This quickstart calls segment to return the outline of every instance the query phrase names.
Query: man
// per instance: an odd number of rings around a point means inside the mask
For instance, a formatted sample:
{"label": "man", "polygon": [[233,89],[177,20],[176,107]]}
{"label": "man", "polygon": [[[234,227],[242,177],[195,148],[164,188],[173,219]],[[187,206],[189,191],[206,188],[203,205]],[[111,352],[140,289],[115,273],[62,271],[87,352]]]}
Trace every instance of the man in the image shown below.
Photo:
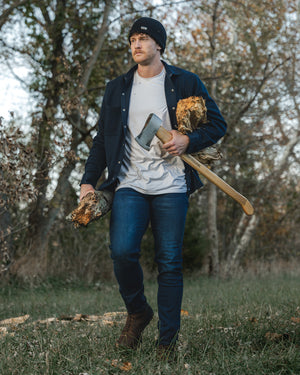
{"label": "man", "polygon": [[[135,349],[141,340],[141,334],[153,317],[153,312],[144,295],[143,274],[139,261],[141,240],[150,221],[155,242],[155,260],[158,266],[158,291],[157,298],[159,322],[159,333],[158,346],[161,351],[173,350],[180,327],[180,314],[183,289],[182,272],[182,246],[186,214],[188,206],[188,196],[202,185],[197,172],[183,162],[178,156],[184,153],[194,153],[217,142],[225,134],[226,124],[215,103],[198,77],[194,74],[169,65],[161,60],[161,55],[165,50],[167,36],[163,24],[151,18],[142,17],[134,23],[129,33],[129,40],[133,59],[137,65],[127,73],[108,83],[104,96],[100,115],[98,132],[94,139],[81,184],[80,200],[89,192],[94,192],[97,181],[107,166],[108,176],[105,182],[100,186],[100,190],[108,189],[115,192],[112,208],[110,226],[111,256],[113,260],[115,276],[119,284],[119,289],[128,313],[126,324],[116,345]],[[179,100],[191,96],[202,96],[206,101],[208,123],[203,124],[196,130],[188,135],[183,135],[176,130],[176,105]],[[141,132],[149,113],[154,113],[163,120],[163,126],[171,132],[173,139],[164,145],[155,137],[151,144],[150,151],[146,151],[134,139]]]}

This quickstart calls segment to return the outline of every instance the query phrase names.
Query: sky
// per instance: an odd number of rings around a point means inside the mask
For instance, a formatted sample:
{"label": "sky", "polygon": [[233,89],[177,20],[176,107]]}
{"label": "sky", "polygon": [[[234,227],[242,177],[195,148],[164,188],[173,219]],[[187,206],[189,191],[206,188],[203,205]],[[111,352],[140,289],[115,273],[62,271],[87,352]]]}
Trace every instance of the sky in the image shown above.
{"label": "sky", "polygon": [[[28,111],[31,106],[29,98],[29,94],[22,87],[21,83],[8,71],[0,71],[0,116],[7,120],[11,118],[10,112],[14,112],[17,117],[26,118]],[[19,67],[14,71],[18,76],[22,77],[26,76],[28,71],[26,68]]]}
{"label": "sky", "polygon": [[[4,118],[4,120],[9,120],[11,117],[10,112],[14,112],[15,117],[21,118],[28,119],[27,115],[32,106],[29,95],[22,87],[21,83],[15,78],[11,72],[7,69],[6,71],[0,70],[0,117]],[[16,62],[13,67],[15,74],[21,78],[25,77],[28,73],[27,67],[17,66],[18,63]],[[152,0],[152,5],[158,5],[163,4],[163,0]],[[21,26],[18,24],[16,24],[13,29],[17,29]],[[7,36],[13,38],[15,38],[13,34]],[[1,64],[1,68],[2,70],[5,64]]]}

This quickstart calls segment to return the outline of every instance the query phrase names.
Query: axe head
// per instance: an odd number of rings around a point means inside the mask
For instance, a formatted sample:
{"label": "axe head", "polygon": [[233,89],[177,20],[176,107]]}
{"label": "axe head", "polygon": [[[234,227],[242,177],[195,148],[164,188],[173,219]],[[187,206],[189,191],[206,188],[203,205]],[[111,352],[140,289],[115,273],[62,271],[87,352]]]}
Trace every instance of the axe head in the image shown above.
{"label": "axe head", "polygon": [[141,132],[135,139],[139,144],[141,146],[145,149],[149,151],[150,149],[150,144],[152,140],[161,126],[162,125],[162,121],[159,117],[152,113],[148,116],[148,117],[143,128]]}

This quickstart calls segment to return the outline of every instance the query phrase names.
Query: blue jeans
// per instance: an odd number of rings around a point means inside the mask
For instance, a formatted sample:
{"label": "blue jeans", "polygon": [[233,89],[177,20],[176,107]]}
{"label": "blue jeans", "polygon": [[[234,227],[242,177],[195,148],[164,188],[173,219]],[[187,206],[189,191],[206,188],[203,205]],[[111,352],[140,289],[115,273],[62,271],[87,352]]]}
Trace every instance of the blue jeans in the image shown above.
{"label": "blue jeans", "polygon": [[115,276],[119,284],[119,289],[126,306],[128,313],[137,313],[144,310],[147,302],[144,293],[143,272],[139,262],[141,241],[150,221],[155,243],[155,260],[158,266],[158,291],[157,298],[159,321],[159,343],[166,345],[176,340],[180,325],[180,316],[183,288],[182,265],[182,245],[184,233],[185,220],[188,207],[188,196],[184,193],[176,193],[157,195],[145,195],[128,188],[122,188],[115,193],[112,209],[110,228],[111,256],[113,260]]}

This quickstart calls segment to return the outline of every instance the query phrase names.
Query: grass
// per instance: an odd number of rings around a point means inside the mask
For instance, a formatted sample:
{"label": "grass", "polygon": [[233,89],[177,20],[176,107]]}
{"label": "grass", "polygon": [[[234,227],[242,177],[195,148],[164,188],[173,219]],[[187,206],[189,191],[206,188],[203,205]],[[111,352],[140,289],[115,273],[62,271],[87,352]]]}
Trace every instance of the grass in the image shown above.
{"label": "grass", "polygon": [[[224,281],[201,278],[189,278],[185,280],[181,333],[178,344],[178,354],[176,360],[172,363],[158,361],[153,344],[157,334],[156,324],[157,316],[144,333],[142,346],[136,351],[122,351],[115,348],[114,343],[119,334],[122,324],[118,319],[113,325],[107,325],[96,322],[92,323],[85,321],[64,323],[60,321],[48,324],[34,323],[38,320],[65,314],[73,316],[78,313],[102,315],[112,311],[125,311],[115,283],[102,284],[93,286],[56,284],[52,282],[35,288],[3,287],[0,293],[0,320],[30,314],[29,319],[22,324],[7,326],[8,334],[0,336],[0,375],[39,374],[87,375],[110,374],[197,374],[202,375],[243,374],[300,374],[300,276],[269,276],[265,278],[249,278]],[[145,288],[148,299],[156,311],[156,282],[148,281]]]}

